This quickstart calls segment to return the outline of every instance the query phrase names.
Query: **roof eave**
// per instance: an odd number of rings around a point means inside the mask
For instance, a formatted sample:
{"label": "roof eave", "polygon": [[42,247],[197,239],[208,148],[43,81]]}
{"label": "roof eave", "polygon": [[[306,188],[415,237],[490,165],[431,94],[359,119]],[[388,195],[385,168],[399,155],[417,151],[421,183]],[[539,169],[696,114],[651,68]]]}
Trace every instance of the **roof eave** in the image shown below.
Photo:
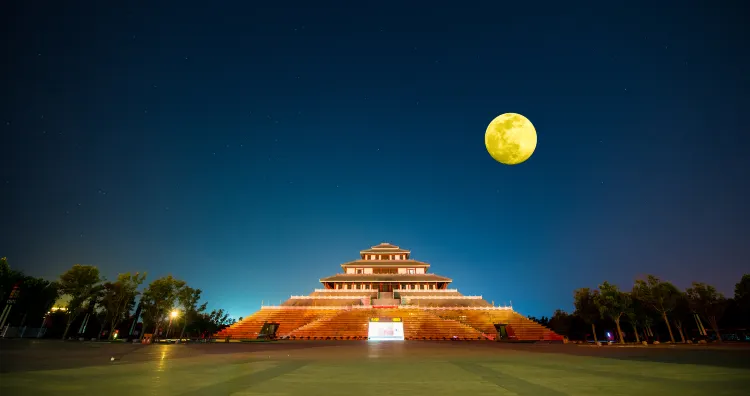
{"label": "roof eave", "polygon": [[409,259],[407,260],[356,260],[348,262],[341,264],[341,267],[350,267],[376,265],[405,266],[420,267],[430,267],[430,263]]}

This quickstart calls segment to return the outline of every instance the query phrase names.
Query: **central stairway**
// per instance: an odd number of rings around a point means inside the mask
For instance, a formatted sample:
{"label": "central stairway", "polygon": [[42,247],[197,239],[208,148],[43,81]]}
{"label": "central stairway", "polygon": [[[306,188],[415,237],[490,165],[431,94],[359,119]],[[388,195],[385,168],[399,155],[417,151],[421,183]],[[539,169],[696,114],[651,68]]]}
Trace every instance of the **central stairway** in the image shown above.
{"label": "central stairway", "polygon": [[393,292],[380,292],[378,298],[372,300],[372,306],[396,306],[400,305],[400,299],[396,299]]}

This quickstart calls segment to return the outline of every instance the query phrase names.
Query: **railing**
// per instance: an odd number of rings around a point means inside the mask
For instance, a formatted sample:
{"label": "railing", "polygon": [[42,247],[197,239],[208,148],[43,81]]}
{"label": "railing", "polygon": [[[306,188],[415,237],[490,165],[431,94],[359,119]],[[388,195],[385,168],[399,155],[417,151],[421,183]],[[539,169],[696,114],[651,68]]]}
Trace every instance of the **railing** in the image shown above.
{"label": "railing", "polygon": [[339,299],[343,300],[350,299],[357,299],[368,298],[371,296],[357,296],[351,295],[353,296],[291,296],[290,299],[332,299],[334,300]]}
{"label": "railing", "polygon": [[512,311],[512,306],[496,307],[430,307],[411,305],[402,305],[397,308],[402,309],[410,309],[433,310],[485,310],[489,311],[494,310],[508,310]]}
{"label": "railing", "polygon": [[[458,289],[393,289],[394,292],[420,293],[426,293],[430,292],[435,293],[458,293]],[[323,293],[332,292],[346,292],[350,293],[355,292],[378,292],[378,289],[314,289],[314,292],[325,292]]]}
{"label": "railing", "polygon": [[432,299],[477,299],[481,300],[483,296],[404,296],[401,298],[409,300],[414,299],[425,299],[423,300]]}
{"label": "railing", "polygon": [[341,310],[350,309],[350,306],[262,306],[261,309],[264,310],[268,309],[269,310],[308,310],[312,309],[321,310]]}

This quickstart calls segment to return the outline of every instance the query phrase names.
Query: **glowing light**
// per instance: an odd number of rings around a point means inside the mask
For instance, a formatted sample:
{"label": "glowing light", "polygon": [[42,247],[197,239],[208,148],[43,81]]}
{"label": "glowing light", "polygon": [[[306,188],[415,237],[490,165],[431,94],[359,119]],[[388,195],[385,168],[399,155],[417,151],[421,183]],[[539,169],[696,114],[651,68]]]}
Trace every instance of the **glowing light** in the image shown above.
{"label": "glowing light", "polygon": [[486,130],[485,137],[485,143],[487,150],[492,157],[497,161],[507,165],[512,165],[519,164],[527,160],[534,153],[537,143],[537,136],[535,128],[527,118],[519,114],[513,113],[505,113],[492,120]]}

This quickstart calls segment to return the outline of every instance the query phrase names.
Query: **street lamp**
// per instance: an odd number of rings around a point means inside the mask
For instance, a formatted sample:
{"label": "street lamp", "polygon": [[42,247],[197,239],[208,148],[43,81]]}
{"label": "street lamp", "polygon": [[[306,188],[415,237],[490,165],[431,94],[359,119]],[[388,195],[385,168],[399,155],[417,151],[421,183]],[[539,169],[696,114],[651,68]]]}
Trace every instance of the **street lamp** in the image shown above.
{"label": "street lamp", "polygon": [[172,321],[179,315],[179,311],[175,310],[172,310],[170,314],[170,318],[168,328],[166,333],[166,337],[168,340],[168,336],[171,328]]}

